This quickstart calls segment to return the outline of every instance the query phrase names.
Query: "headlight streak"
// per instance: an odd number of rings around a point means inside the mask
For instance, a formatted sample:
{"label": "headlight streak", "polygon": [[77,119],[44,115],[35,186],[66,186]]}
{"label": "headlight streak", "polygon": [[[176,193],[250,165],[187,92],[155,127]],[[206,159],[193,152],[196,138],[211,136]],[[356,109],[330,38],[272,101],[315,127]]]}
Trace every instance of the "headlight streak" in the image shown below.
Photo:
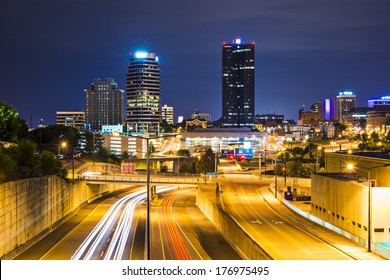
{"label": "headlight streak", "polygon": [[[108,211],[80,246],[70,260],[84,260],[99,259],[100,255],[99,252],[112,234],[110,241],[105,254],[104,259],[110,259],[121,260],[123,256],[125,247],[130,233],[132,224],[134,211],[136,206],[143,201],[146,200],[146,190],[140,190],[126,196],[117,201]],[[157,189],[157,193],[178,188],[175,186],[173,187],[161,187]],[[123,211],[118,221],[118,214],[123,208]]]}

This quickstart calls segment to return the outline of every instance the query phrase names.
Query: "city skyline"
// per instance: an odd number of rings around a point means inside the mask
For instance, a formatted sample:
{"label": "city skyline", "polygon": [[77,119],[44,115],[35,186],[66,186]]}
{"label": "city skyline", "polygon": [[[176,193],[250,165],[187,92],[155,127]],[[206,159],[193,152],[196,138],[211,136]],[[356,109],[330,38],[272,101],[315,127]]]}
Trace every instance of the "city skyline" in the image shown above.
{"label": "city skyline", "polygon": [[108,14],[106,1],[40,1],[22,1],[17,2],[7,1],[0,10],[0,33],[2,38],[0,67],[1,99],[15,107],[22,118],[36,126],[41,118],[47,123],[55,123],[56,111],[84,110],[83,90],[96,78],[113,78],[120,88],[125,88],[129,53],[138,49],[159,53],[161,69],[161,104],[169,104],[174,107],[176,117],[183,114],[187,119],[196,108],[203,112],[209,112],[215,121],[222,115],[221,60],[220,50],[224,41],[237,37],[256,43],[256,63],[255,114],[284,114],[286,119],[297,119],[299,109],[327,98],[335,100],[338,92],[351,89],[356,93],[357,106],[366,106],[368,99],[385,95],[390,91],[387,69],[390,61],[390,40],[387,35],[390,25],[388,15],[390,8],[385,1],[332,0],[321,3],[306,0],[296,1],[292,4],[288,0],[266,1],[242,1],[238,7],[233,1],[200,1],[185,3],[174,1],[139,3],[118,0],[109,2],[110,10]]}

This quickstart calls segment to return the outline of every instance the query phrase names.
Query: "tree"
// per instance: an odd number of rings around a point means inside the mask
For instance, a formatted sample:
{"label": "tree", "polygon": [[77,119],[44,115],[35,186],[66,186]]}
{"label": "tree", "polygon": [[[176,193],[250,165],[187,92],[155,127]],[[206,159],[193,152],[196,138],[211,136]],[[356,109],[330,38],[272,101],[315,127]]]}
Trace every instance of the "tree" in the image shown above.
{"label": "tree", "polygon": [[46,127],[42,127],[35,129],[30,132],[30,140],[36,143],[39,151],[47,150],[53,152],[51,153],[58,154],[60,142],[64,141],[67,143],[67,147],[72,149],[77,147],[80,137],[78,131],[73,127],[61,125],[50,125]]}
{"label": "tree", "polygon": [[188,156],[189,158],[190,154],[189,150],[185,149],[179,149],[178,151],[177,149],[176,156]]}
{"label": "tree", "polygon": [[16,171],[17,165],[16,167],[16,162],[11,156],[7,154],[7,149],[5,149],[0,143],[0,182],[13,180],[15,177]]}
{"label": "tree", "polygon": [[336,123],[334,124],[335,130],[335,135],[337,136],[342,135],[343,131],[347,130],[346,129],[346,126],[342,124],[338,123]]}
{"label": "tree", "polygon": [[161,130],[165,133],[172,133],[173,131],[172,127],[168,124],[166,120],[162,120],[161,126]]}
{"label": "tree", "polygon": [[18,114],[15,108],[8,104],[3,102],[0,99],[0,141],[16,142],[18,140],[17,138],[19,130],[21,123],[18,118]]}
{"label": "tree", "polygon": [[310,161],[308,162],[313,162],[317,155],[316,152],[317,154],[318,145],[312,143],[308,143],[310,144],[306,146],[304,150],[304,157]]}
{"label": "tree", "polygon": [[130,156],[128,152],[129,151],[124,151],[121,156],[122,160],[126,161],[127,160],[131,157]]}
{"label": "tree", "polygon": [[40,156],[40,161],[41,171],[42,175],[56,175],[63,178],[66,178],[68,173],[67,169],[63,168],[61,164],[56,158],[55,154],[49,151],[43,150]]}
{"label": "tree", "polygon": [[302,159],[304,155],[305,152],[303,151],[305,150],[300,147],[295,147],[293,148],[288,150],[291,154],[291,156],[295,159]]}
{"label": "tree", "polygon": [[181,164],[181,165],[179,169],[179,173],[194,173],[197,171],[193,169],[194,166],[188,164],[188,163],[185,163]]}
{"label": "tree", "polygon": [[199,173],[203,173],[210,172],[214,171],[214,166],[215,156],[211,148],[209,148],[206,152],[196,163],[196,172]]}
{"label": "tree", "polygon": [[36,145],[30,140],[25,139],[20,141],[19,140],[18,145],[13,147],[9,148],[9,153],[12,158],[16,161],[17,168],[16,173],[16,178],[22,178],[37,177],[42,175],[41,170],[40,160],[36,154]]}

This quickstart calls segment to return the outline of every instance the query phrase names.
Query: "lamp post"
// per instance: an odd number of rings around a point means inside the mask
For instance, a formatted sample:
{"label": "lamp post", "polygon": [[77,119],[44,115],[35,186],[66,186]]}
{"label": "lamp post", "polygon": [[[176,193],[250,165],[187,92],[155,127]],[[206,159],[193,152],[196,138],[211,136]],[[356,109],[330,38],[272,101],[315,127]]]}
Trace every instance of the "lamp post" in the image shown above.
{"label": "lamp post", "polygon": [[372,188],[370,180],[371,174],[371,170],[377,168],[390,166],[390,164],[386,164],[375,166],[370,166],[366,168],[359,168],[355,166],[352,164],[348,164],[346,169],[352,170],[356,169],[365,171],[369,174],[367,176],[368,182],[368,186],[367,184],[368,190],[368,217],[367,236],[367,251],[371,253],[371,233],[372,213],[372,203],[371,199],[372,195]]}
{"label": "lamp post", "polygon": [[316,161],[315,172],[317,172],[319,165],[319,161],[318,154],[320,150],[321,152],[322,148],[323,147],[318,146],[317,148],[316,157]]}
{"label": "lamp post", "polygon": [[58,157],[61,153],[61,148],[64,149],[67,147],[67,142],[65,141],[61,141],[58,147]]}
{"label": "lamp post", "polygon": [[[72,151],[71,159],[72,175],[72,180],[74,180],[75,167],[74,163],[75,149],[73,146]],[[69,142],[63,141],[62,141],[59,146],[59,153],[58,153],[60,156],[60,151],[61,147],[63,149],[67,149],[68,143]]]}
{"label": "lamp post", "polygon": [[277,178],[276,169],[277,165],[276,158],[274,158],[274,166],[275,182],[274,181],[275,189],[275,198],[277,198]]}
{"label": "lamp post", "polygon": [[259,151],[259,175],[260,179],[262,175],[261,168],[261,154],[262,156],[261,151]]}
{"label": "lamp post", "polygon": [[75,149],[73,147],[72,152],[72,180],[74,180],[74,175],[75,171],[74,173],[75,169],[74,160]]}
{"label": "lamp post", "polygon": [[147,260],[151,260],[151,248],[150,227],[150,190],[151,192],[150,185],[150,161],[151,151],[149,145],[149,140],[155,139],[162,138],[176,137],[176,133],[175,135],[161,136],[154,136],[150,137],[148,133],[145,133],[145,136],[128,135],[130,136],[128,137],[140,138],[138,139],[146,140],[147,147],[147,151],[146,155],[147,159],[147,181],[146,190],[147,196],[146,200],[147,204],[146,215],[147,222],[146,227],[146,242]]}

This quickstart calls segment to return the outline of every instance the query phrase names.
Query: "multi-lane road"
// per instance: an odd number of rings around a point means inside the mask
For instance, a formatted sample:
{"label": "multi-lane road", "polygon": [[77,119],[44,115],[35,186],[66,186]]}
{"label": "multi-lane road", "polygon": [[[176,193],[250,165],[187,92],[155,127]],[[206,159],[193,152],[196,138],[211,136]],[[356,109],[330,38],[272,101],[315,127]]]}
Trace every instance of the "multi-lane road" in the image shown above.
{"label": "multi-lane road", "polygon": [[[80,259],[85,260],[114,259],[121,260],[130,259],[141,260],[146,258],[145,236],[146,224],[146,195],[144,186],[134,187],[128,192],[110,198],[102,202],[71,230],[62,236],[58,234],[52,234],[46,238],[19,257],[19,259],[32,259],[36,258],[46,260],[57,260]],[[157,186],[157,193],[154,197],[151,204],[151,259],[163,260],[208,259],[240,259],[239,255],[235,252],[213,225],[195,205],[195,186],[176,186]],[[47,243],[54,243],[50,238],[54,236],[59,240],[49,247]],[[41,256],[33,251],[41,251]],[[42,253],[43,247],[48,249]]]}
{"label": "multi-lane road", "polygon": [[[138,185],[125,192],[104,200],[85,216],[81,210],[77,216],[78,222],[71,222],[66,231],[61,227],[46,238],[17,258],[21,259],[53,259],[57,260],[78,259],[100,259],[139,260],[146,259],[145,237],[147,228],[146,223],[145,185]],[[261,188],[269,185],[273,179],[262,179],[263,187],[259,182],[259,178],[249,174],[235,173],[235,165],[230,163],[222,163],[219,169],[225,172],[219,179],[220,185],[220,200],[224,210],[274,259],[284,260],[307,259],[323,260],[350,259],[346,254],[307,231],[295,225],[291,219],[287,220],[272,209],[260,194]],[[172,186],[157,186],[157,193],[151,202],[150,233],[151,241],[150,258],[156,260],[240,259],[240,257],[225,240],[214,224],[209,221],[196,205],[195,200],[196,186],[176,185]]]}
{"label": "multi-lane road", "polygon": [[224,173],[220,179],[220,197],[221,203],[224,209],[230,216],[234,218],[239,225],[274,259],[281,260],[324,260],[351,259],[348,255],[287,220],[272,209],[260,194],[260,188],[267,188],[275,180],[271,178],[263,178],[260,184],[258,176],[254,176],[250,174],[242,174],[234,162],[223,161],[219,167]]}
{"label": "multi-lane road", "polygon": [[267,203],[261,198],[258,188],[248,184],[238,183],[230,183],[226,184],[222,184],[221,191],[222,191],[221,202],[225,209],[241,226],[273,259],[284,260],[295,260],[293,259],[305,260],[309,259],[322,260],[351,259],[347,255],[307,232],[284,219],[271,209]]}

